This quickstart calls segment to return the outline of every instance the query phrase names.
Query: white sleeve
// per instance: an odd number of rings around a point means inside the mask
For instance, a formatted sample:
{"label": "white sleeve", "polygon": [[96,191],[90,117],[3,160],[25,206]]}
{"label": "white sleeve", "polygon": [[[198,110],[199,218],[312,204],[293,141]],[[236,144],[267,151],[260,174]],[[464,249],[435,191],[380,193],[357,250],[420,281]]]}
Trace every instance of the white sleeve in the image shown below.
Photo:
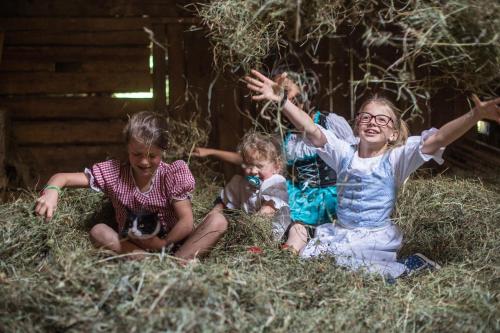
{"label": "white sleeve", "polygon": [[338,138],[350,144],[357,144],[358,140],[355,136],[351,127],[344,117],[339,116],[335,113],[331,113],[327,115],[325,125],[327,130],[331,131]]}
{"label": "white sleeve", "polygon": [[243,183],[243,179],[241,175],[235,175],[219,194],[225,206],[230,209],[240,209],[242,204],[241,200],[241,187]]}
{"label": "white sleeve", "polygon": [[427,138],[438,131],[435,127],[422,132],[421,136],[413,136],[409,137],[405,145],[395,148],[390,153],[390,161],[394,168],[394,172],[398,187],[403,184],[408,177],[423,164],[433,158],[437,163],[442,164],[444,161],[442,157],[445,147],[440,148],[433,154],[425,154],[421,151],[423,144]]}
{"label": "white sleeve", "polygon": [[262,200],[268,202],[272,202],[275,209],[279,210],[283,207],[288,207],[288,196],[286,180],[283,176],[279,175],[273,175],[273,176],[265,180],[261,186],[261,196]]}
{"label": "white sleeve", "polygon": [[[340,163],[344,156],[348,156],[352,149],[351,144],[338,138],[336,135],[320,126],[321,125],[316,125],[323,133],[327,140],[326,144],[322,147],[316,147],[316,151],[320,157],[324,160],[326,164],[332,168],[338,173],[340,168]],[[310,146],[314,147],[306,137],[304,141]]]}

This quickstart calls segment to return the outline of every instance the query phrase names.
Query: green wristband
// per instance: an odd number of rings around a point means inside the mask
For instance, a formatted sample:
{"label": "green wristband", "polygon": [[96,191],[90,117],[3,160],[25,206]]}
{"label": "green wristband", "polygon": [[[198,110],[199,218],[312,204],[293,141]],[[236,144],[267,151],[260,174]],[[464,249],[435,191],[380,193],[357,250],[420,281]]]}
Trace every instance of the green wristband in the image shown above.
{"label": "green wristband", "polygon": [[43,189],[42,191],[44,191],[48,189],[52,189],[57,191],[60,196],[62,192],[62,190],[59,186],[51,185],[46,185]]}

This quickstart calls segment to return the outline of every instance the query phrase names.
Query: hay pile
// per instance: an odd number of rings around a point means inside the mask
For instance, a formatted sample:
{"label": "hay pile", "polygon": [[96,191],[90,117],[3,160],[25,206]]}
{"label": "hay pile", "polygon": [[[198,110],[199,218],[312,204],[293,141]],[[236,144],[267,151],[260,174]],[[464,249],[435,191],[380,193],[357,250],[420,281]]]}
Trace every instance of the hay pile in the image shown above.
{"label": "hay pile", "polygon": [[435,91],[443,87],[451,87],[460,91],[475,92],[486,97],[495,95],[500,87],[500,2],[493,0],[452,0],[375,1],[313,0],[304,1],[270,0],[216,0],[199,6],[198,12],[208,28],[208,34],[213,46],[215,64],[222,68],[229,68],[234,71],[241,69],[246,73],[251,68],[262,66],[268,57],[278,58],[287,56],[290,44],[299,45],[309,53],[315,53],[321,40],[327,38],[340,38],[349,49],[356,55],[358,64],[350,64],[361,69],[361,76],[353,78],[351,84],[359,96],[372,87],[394,93],[398,101],[407,102],[409,115],[417,116],[423,112],[417,101],[425,103]]}
{"label": "hay pile", "polygon": [[[43,223],[33,215],[34,194],[28,193],[17,201],[0,206],[0,331],[141,332],[166,331],[230,331],[257,332],[266,330],[280,332],[355,331],[498,331],[500,327],[499,253],[500,227],[500,187],[489,187],[476,179],[457,179],[444,177],[429,179],[412,179],[400,194],[396,218],[406,234],[406,243],[401,253],[422,252],[445,266],[438,272],[398,281],[396,285],[387,285],[381,278],[353,273],[336,267],[327,259],[306,262],[278,249],[267,236],[268,228],[266,221],[243,218],[236,223],[211,255],[199,264],[181,268],[168,256],[156,254],[141,262],[119,260],[93,249],[86,235],[86,224],[97,216],[103,205],[102,196],[85,190],[65,190],[56,218],[50,223]],[[198,176],[198,185],[193,202],[198,223],[209,208],[219,185]],[[254,244],[265,249],[262,255],[249,253],[246,249]]]}

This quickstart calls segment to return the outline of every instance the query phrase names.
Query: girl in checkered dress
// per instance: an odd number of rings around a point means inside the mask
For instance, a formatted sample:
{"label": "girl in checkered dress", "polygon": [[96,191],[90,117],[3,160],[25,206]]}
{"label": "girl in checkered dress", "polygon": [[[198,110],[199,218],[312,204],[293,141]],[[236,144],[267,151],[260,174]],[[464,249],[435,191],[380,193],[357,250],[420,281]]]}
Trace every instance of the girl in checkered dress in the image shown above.
{"label": "girl in checkered dress", "polygon": [[90,237],[95,246],[107,248],[119,254],[130,253],[132,258],[141,258],[146,250],[158,250],[178,243],[185,239],[193,229],[193,216],[190,198],[195,184],[194,179],[186,163],[180,160],[167,164],[161,160],[162,153],[167,147],[167,123],[165,118],[152,112],[145,111],[136,114],[131,117],[123,132],[127,148],[128,160],[124,162],[117,160],[110,160],[94,164],[91,168],[79,173],[58,173],[51,177],[37,201],[35,210],[37,214],[48,219],[52,218],[56,209],[59,195],[63,187],[89,187],[96,191],[103,192],[112,202],[115,212],[115,220],[111,223],[98,223],[91,228]]}

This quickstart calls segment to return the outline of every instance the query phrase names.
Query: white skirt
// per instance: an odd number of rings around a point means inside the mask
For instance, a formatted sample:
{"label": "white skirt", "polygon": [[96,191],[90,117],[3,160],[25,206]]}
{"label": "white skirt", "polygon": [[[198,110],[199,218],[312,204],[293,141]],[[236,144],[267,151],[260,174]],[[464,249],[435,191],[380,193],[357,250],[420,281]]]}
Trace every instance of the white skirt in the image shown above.
{"label": "white skirt", "polygon": [[332,256],[336,259],[336,264],[342,266],[355,270],[364,270],[371,273],[377,273],[384,276],[399,277],[405,270],[405,266],[396,261],[397,252],[400,248],[402,244],[402,234],[398,226],[391,224],[385,227],[377,229],[361,228],[349,229],[341,226],[328,223],[317,227],[315,237],[309,241],[299,255],[303,258],[312,258],[322,256]]}

